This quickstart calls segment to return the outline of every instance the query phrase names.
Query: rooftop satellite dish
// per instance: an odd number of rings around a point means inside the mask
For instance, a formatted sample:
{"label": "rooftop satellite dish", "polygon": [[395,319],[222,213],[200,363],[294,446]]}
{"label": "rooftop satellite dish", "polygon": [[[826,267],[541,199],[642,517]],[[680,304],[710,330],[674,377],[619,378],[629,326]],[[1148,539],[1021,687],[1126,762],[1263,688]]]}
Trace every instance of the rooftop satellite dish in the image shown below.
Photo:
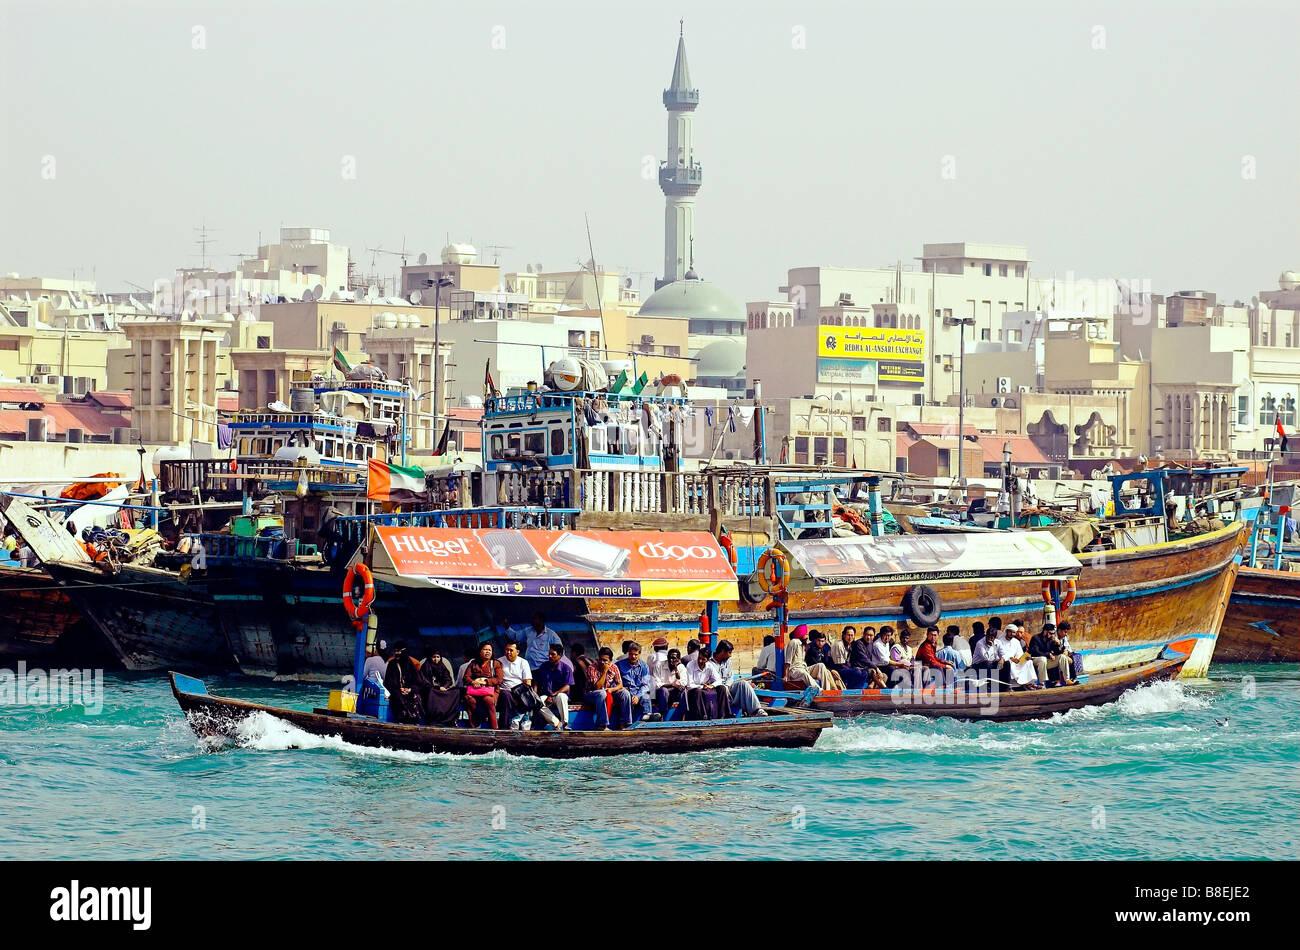
{"label": "rooftop satellite dish", "polygon": [[67,298],[62,294],[55,294],[51,302],[54,309],[59,310],[65,309],[67,306]]}
{"label": "rooftop satellite dish", "polygon": [[412,291],[409,296],[410,302],[415,305],[419,304],[422,298],[421,292],[417,289]]}
{"label": "rooftop satellite dish", "polygon": [[534,272],[539,274],[543,272],[543,264],[539,262],[535,266]]}
{"label": "rooftop satellite dish", "polygon": [[374,301],[379,295],[378,287],[373,284],[368,286],[365,296],[366,301]]}
{"label": "rooftop satellite dish", "polygon": [[625,287],[630,288],[633,286],[633,281],[631,277],[626,278],[624,283]]}
{"label": "rooftop satellite dish", "polygon": [[312,290],[312,300],[317,301],[323,299],[324,293],[323,285],[317,283]]}
{"label": "rooftop satellite dish", "polygon": [[428,264],[428,257],[427,253],[421,252],[417,259],[417,264],[421,266]]}

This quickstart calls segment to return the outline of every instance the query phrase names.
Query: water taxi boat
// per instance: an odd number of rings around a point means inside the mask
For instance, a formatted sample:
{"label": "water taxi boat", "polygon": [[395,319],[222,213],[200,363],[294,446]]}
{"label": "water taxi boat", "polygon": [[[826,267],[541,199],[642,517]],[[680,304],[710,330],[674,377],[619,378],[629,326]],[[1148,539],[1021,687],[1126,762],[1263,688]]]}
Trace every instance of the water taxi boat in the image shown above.
{"label": "water taxi boat", "polygon": [[562,731],[538,729],[527,731],[394,724],[360,714],[317,708],[311,711],[275,707],[212,695],[201,680],[171,672],[172,692],[196,735],[237,738],[241,721],[262,712],[315,736],[334,737],[355,745],[423,753],[483,754],[498,752],[546,758],[568,758],[638,754],[670,754],[745,747],[810,748],[822,731],[832,725],[832,716],[826,712],[796,709],[772,710],[768,716],[694,721],[637,722],[621,730],[580,729],[585,714],[579,703],[570,709],[573,728]]}
{"label": "water taxi boat", "polygon": [[811,691],[758,690],[759,696],[765,703],[783,703],[832,713],[838,717],[854,717],[867,714],[906,714],[980,721],[1017,721],[1045,718],[1074,709],[1111,703],[1131,689],[1177,676],[1191,653],[1195,642],[1186,640],[1169,644],[1157,660],[1083,677],[1077,685],[1013,691],[984,678],[959,678],[948,686],[924,686],[919,678],[912,684],[890,689],[867,689],[824,691],[810,696]]}

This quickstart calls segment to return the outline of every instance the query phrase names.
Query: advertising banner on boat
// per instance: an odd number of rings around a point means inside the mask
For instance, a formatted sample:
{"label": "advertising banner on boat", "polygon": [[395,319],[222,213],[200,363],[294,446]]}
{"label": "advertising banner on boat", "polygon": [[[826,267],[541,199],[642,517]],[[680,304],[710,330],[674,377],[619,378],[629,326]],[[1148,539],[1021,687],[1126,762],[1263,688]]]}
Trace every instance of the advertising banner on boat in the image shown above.
{"label": "advertising banner on boat", "polygon": [[1075,577],[1083,566],[1055,537],[1046,532],[991,532],[983,533],[866,536],[781,542],[797,563],[813,579],[816,586],[910,583],[938,584],[975,579],[1050,579]]}
{"label": "advertising banner on boat", "polygon": [[735,575],[713,535],[706,532],[512,530],[414,527],[376,527],[371,566],[377,576],[401,585],[428,584],[463,593],[494,596],[536,596],[709,600],[735,600],[738,595]]}

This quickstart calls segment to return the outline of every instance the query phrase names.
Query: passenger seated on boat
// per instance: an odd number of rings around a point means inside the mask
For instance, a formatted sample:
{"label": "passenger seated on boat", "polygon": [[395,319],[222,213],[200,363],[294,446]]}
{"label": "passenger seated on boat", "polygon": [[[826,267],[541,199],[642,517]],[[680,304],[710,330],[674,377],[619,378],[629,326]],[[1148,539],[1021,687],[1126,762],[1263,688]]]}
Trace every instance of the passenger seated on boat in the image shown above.
{"label": "passenger seated on boat", "polygon": [[616,662],[623,683],[629,693],[631,709],[630,718],[632,722],[649,718],[652,714],[652,702],[651,677],[649,665],[640,658],[641,650],[640,644],[634,641],[628,641],[626,647],[627,653],[624,658]]}
{"label": "passenger seated on boat", "polygon": [[990,624],[982,638],[974,643],[971,669],[977,672],[981,678],[986,677],[996,682],[1002,679],[1001,673],[1004,663],[999,651],[999,641],[996,628]]}
{"label": "passenger seated on boat", "polygon": [[422,718],[422,700],[418,680],[418,667],[407,652],[407,645],[403,642],[398,642],[394,647],[384,676],[384,685],[389,693],[389,705],[391,720],[398,723],[419,724]]}
{"label": "passenger seated on boat", "polygon": [[725,690],[728,708],[732,715],[738,713],[749,716],[767,716],[766,712],[763,708],[752,685],[739,677],[731,667],[731,658],[734,652],[734,646],[729,640],[719,640],[713,655],[713,662],[717,666],[722,689]]}
{"label": "passenger seated on boat", "polygon": [[503,677],[500,661],[494,660],[492,643],[482,643],[476,658],[466,666],[462,683],[466,692],[466,704],[471,727],[480,726],[485,715],[491,729],[498,729],[498,698]]}
{"label": "passenger seated on boat", "polygon": [[504,658],[499,661],[502,672],[502,682],[498,697],[498,718],[510,728],[516,728],[522,724],[522,717],[535,711],[540,704],[532,685],[532,670],[530,664],[519,652],[518,644],[509,640],[504,647]]}
{"label": "passenger seated on boat", "polygon": [[376,673],[381,683],[386,675],[388,663],[392,655],[392,651],[384,640],[379,640],[376,644],[376,652],[368,656],[363,667],[363,672],[362,676],[363,682],[370,677],[371,672]]}
{"label": "passenger seated on boat", "polygon": [[1084,674],[1082,655],[1072,650],[1069,640],[1069,633],[1071,629],[1070,621],[1063,620],[1058,624],[1057,633],[1066,654],[1071,657],[1071,678],[1077,682],[1078,678]]}
{"label": "passenger seated on boat", "polygon": [[1002,637],[997,642],[998,658],[1004,661],[1000,669],[1002,681],[1015,688],[1037,687],[1037,676],[1032,659],[1026,651],[1023,643],[1019,638],[1016,624],[1009,624]]}
{"label": "passenger seated on boat", "polygon": [[1056,671],[1055,681],[1061,685],[1070,685],[1074,683],[1071,658],[1057,635],[1057,627],[1051,623],[1046,623],[1030,641],[1029,652],[1033,657],[1041,678],[1046,679],[1047,671]]}
{"label": "passenger seated on boat", "polygon": [[892,687],[901,683],[910,672],[913,658],[910,643],[910,632],[905,629],[899,634],[903,642],[897,640],[892,626],[886,625],[881,627],[881,632],[885,639],[887,654],[885,665],[882,669],[886,677],[888,685]]}
{"label": "passenger seated on boat", "polygon": [[863,628],[862,636],[854,641],[850,649],[850,661],[852,668],[860,673],[863,687],[872,688],[883,688],[886,684],[886,678],[879,668],[881,661],[887,663],[887,647],[882,657],[876,653],[876,643],[879,635],[874,626],[868,625]]}
{"label": "passenger seated on boat", "polygon": [[834,669],[825,635],[819,630],[812,630],[809,634],[809,643],[805,652],[805,660],[810,674],[820,685],[823,681],[830,682],[830,686],[822,686],[823,689],[844,690],[844,682]]}
{"label": "passenger seated on boat", "polygon": [[824,690],[836,689],[829,675],[831,671],[819,664],[816,672],[809,667],[806,660],[808,632],[808,626],[801,624],[792,631],[790,643],[786,646],[784,688],[790,690],[802,690],[810,686],[816,686]]}
{"label": "passenger seated on boat", "polygon": [[930,682],[941,681],[955,674],[956,670],[955,664],[938,656],[939,631],[937,626],[932,625],[927,627],[925,639],[917,650],[916,660],[922,668],[926,680]]}
{"label": "passenger seated on boat", "polygon": [[719,718],[729,718],[730,712],[727,689],[722,685],[720,670],[712,658],[711,651],[707,645],[702,645],[686,665],[687,675],[687,697],[688,719],[703,720]]}
{"label": "passenger seated on boat", "polygon": [[853,689],[860,688],[863,684],[865,676],[862,672],[854,668],[851,663],[851,654],[852,644],[856,642],[856,627],[847,624],[841,631],[840,639],[830,646],[831,660],[831,667],[840,677],[847,688]]}
{"label": "passenger seated on boat", "polygon": [[751,670],[752,676],[757,678],[766,674],[775,674],[776,670],[775,651],[775,637],[771,635],[765,635],[762,642],[762,647],[757,657],[755,666]]}
{"label": "passenger seated on boat", "polygon": [[948,625],[943,637],[943,647],[937,651],[938,658],[951,664],[954,672],[960,672],[966,669],[969,664],[967,659],[957,645],[960,640],[960,628],[955,625]]}
{"label": "passenger seated on boat", "polygon": [[614,664],[612,650],[603,646],[598,652],[598,659],[588,664],[586,690],[583,702],[592,704],[597,729],[623,729],[630,723],[631,711],[630,694],[623,684],[618,669]]}
{"label": "passenger seated on boat", "polygon": [[972,631],[970,636],[967,641],[966,651],[968,655],[967,658],[967,666],[973,666],[975,649],[978,643],[985,639],[985,626],[983,622],[975,620],[972,624]]}
{"label": "passenger seated on boat", "polygon": [[668,720],[671,709],[677,709],[679,719],[686,719],[689,711],[686,702],[689,682],[685,664],[682,664],[680,651],[676,649],[666,650],[664,664],[657,667],[653,675],[652,685],[654,686],[656,707],[661,719]]}
{"label": "passenger seated on boat", "polygon": [[455,726],[459,717],[461,702],[461,692],[457,685],[449,663],[434,644],[430,644],[427,649],[425,662],[421,664],[418,680],[423,700],[424,724],[434,726]]}
{"label": "passenger seated on boat", "polygon": [[574,671],[572,665],[563,657],[562,646],[553,642],[549,647],[547,659],[536,671],[535,685],[542,704],[539,713],[553,728],[569,729],[569,701],[574,683]]}

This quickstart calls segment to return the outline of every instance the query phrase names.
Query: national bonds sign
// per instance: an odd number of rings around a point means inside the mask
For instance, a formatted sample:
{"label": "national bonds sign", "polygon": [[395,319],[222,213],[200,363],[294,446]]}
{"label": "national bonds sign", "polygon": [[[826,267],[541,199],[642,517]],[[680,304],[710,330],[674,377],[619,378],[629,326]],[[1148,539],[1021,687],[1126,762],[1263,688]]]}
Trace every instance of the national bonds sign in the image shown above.
{"label": "national bonds sign", "polygon": [[613,597],[658,599],[733,600],[738,596],[735,575],[713,536],[707,532],[581,531],[376,527],[372,558],[375,574],[398,585],[431,584],[462,593],[501,596]]}

